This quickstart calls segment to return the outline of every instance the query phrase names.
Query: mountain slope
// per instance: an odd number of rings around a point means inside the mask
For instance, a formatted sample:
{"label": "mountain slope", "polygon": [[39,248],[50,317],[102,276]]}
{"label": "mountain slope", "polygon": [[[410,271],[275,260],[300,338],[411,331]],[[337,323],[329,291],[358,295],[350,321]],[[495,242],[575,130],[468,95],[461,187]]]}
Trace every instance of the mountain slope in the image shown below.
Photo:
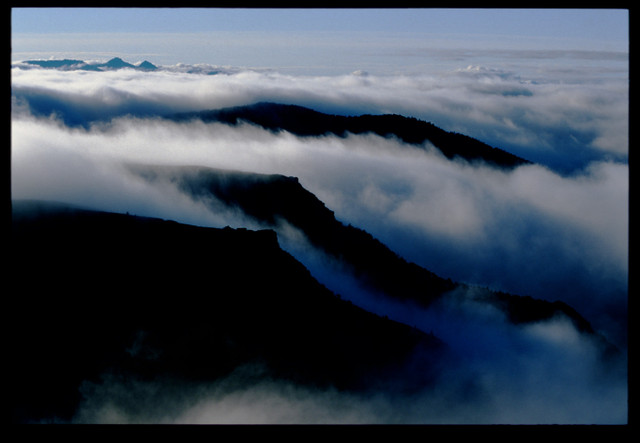
{"label": "mountain slope", "polygon": [[205,111],[176,114],[168,117],[173,120],[180,121],[199,119],[205,122],[218,122],[235,125],[242,121],[252,123],[274,131],[284,130],[299,136],[319,136],[329,134],[344,136],[348,133],[357,134],[372,133],[386,137],[394,136],[406,143],[420,145],[429,141],[449,159],[461,158],[471,162],[481,161],[494,165],[507,168],[515,167],[529,162],[505,151],[490,146],[480,141],[464,135],[445,131],[428,122],[398,115],[371,115],[349,116],[330,115],[299,106],[262,102],[252,105]]}
{"label": "mountain slope", "polygon": [[397,299],[412,300],[426,307],[434,300],[457,287],[454,283],[406,261],[365,231],[350,225],[345,225],[336,219],[335,214],[319,199],[300,184],[297,178],[278,175],[267,175],[197,167],[153,167],[137,165],[130,167],[134,172],[150,182],[168,181],[176,185],[183,193],[197,200],[208,201],[212,196],[230,207],[239,209],[258,222],[274,227],[282,220],[301,230],[313,246],[346,264],[362,283],[374,291],[380,291]]}
{"label": "mountain slope", "polygon": [[[588,321],[567,304],[559,301],[551,302],[530,297],[496,292],[481,287],[472,287],[443,278],[413,263],[408,262],[364,230],[341,223],[330,209],[314,195],[303,187],[295,177],[249,173],[198,167],[179,167],[131,165],[131,170],[151,183],[170,182],[187,195],[196,200],[207,202],[220,201],[232,208],[238,209],[262,224],[276,228],[280,221],[284,220],[302,231],[312,245],[345,265],[362,284],[374,293],[383,294],[396,300],[411,301],[426,308],[436,301],[448,297],[457,297],[461,294],[500,309],[513,324],[532,323],[560,316],[570,319],[578,330],[594,337],[599,342],[603,341],[595,333]],[[602,342],[605,349],[609,345]]]}
{"label": "mountain slope", "polygon": [[390,385],[410,390],[424,388],[436,377],[447,350],[434,336],[367,312],[339,298],[317,282],[302,265],[280,249],[274,232],[266,231],[201,228],[168,221],[33,203],[14,203],[9,286],[16,289],[8,307],[13,319],[10,348],[14,361],[12,377],[13,399],[12,422],[71,418],[82,398],[80,388],[85,381],[97,382],[107,372],[132,380],[169,377],[195,382],[215,381],[246,364],[260,364],[269,376],[315,386],[329,386],[350,390],[382,389]]}

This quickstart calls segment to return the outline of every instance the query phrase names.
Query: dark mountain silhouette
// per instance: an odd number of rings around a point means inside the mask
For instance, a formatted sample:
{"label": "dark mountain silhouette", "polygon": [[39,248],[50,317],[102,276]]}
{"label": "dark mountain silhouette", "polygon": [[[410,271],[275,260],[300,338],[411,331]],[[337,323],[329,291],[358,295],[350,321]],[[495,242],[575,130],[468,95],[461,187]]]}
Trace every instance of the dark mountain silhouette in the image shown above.
{"label": "dark mountain silhouette", "polygon": [[362,284],[374,293],[384,294],[397,300],[411,301],[426,308],[440,298],[463,294],[483,303],[491,304],[506,313],[507,318],[515,324],[530,323],[549,319],[555,316],[565,316],[572,321],[578,330],[592,336],[606,348],[607,344],[595,333],[588,321],[567,304],[559,301],[551,302],[530,297],[492,291],[486,288],[473,287],[446,279],[402,258],[366,231],[343,223],[336,219],[334,212],[329,209],[317,197],[302,186],[297,178],[274,174],[268,175],[198,167],[156,166],[134,165],[129,168],[152,183],[161,180],[172,182],[183,192],[196,200],[210,202],[212,197],[268,226],[276,227],[280,219],[284,220],[302,231],[312,245],[345,265]]}
{"label": "dark mountain silhouette", "polygon": [[12,422],[19,422],[71,418],[81,400],[80,387],[83,381],[99,382],[102,374],[109,373],[131,380],[153,380],[165,377],[191,382],[214,381],[247,364],[261,364],[267,376],[312,386],[333,387],[340,390],[401,389],[412,391],[428,386],[437,376],[448,350],[440,340],[413,328],[367,312],[336,296],[315,280],[307,269],[280,248],[274,232],[196,227],[163,220],[92,211],[35,202],[14,202],[8,282],[13,294],[6,309],[11,313],[10,350],[12,354]]}
{"label": "dark mountain silhouette", "polygon": [[177,114],[167,117],[173,120],[181,121],[193,119],[199,119],[205,122],[218,122],[235,125],[243,121],[251,123],[273,131],[285,130],[299,136],[319,136],[329,134],[345,136],[349,133],[356,134],[372,133],[387,137],[394,136],[406,143],[420,145],[429,141],[449,159],[461,158],[471,162],[482,161],[493,165],[510,168],[531,162],[462,134],[448,132],[437,127],[431,123],[399,115],[370,115],[350,116],[330,115],[300,106],[261,102],[253,105]]}

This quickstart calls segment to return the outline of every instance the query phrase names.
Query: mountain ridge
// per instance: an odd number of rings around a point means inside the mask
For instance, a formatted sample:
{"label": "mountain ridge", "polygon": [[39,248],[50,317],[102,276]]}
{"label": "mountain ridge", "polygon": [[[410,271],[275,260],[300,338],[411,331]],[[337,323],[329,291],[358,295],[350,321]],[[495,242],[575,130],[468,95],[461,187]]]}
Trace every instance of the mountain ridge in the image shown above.
{"label": "mountain ridge", "polygon": [[283,130],[302,137],[319,136],[330,134],[345,137],[348,133],[359,134],[371,133],[386,137],[394,136],[406,143],[419,146],[429,141],[444,155],[449,159],[461,158],[469,162],[481,161],[496,166],[508,169],[527,164],[531,162],[500,149],[488,145],[476,139],[462,134],[446,131],[429,122],[396,114],[371,115],[367,114],[348,116],[326,114],[303,106],[270,102],[259,102],[254,104],[210,110],[179,113],[164,117],[174,121],[185,121],[197,119],[207,122],[216,122],[235,125],[242,121],[254,124],[275,132]]}
{"label": "mountain ridge", "polygon": [[[406,260],[397,254],[365,230],[339,221],[334,212],[312,193],[303,187],[297,178],[276,174],[262,174],[194,166],[153,166],[136,164],[128,166],[131,171],[152,184],[162,181],[170,182],[186,195],[195,200],[211,204],[212,198],[242,212],[262,225],[275,229],[282,219],[302,232],[312,245],[345,265],[365,287],[399,301],[410,301],[425,308],[455,292],[469,294],[473,300],[491,305],[503,312],[513,324],[533,323],[549,319],[559,315],[568,318],[580,332],[597,337],[589,322],[570,306],[560,301],[547,301],[452,281]],[[608,345],[603,341],[603,346],[607,349]]]}
{"label": "mountain ridge", "polygon": [[115,57],[103,63],[90,63],[82,60],[68,59],[36,60],[26,60],[21,63],[39,66],[42,68],[51,69],[74,70],[101,71],[106,70],[115,70],[127,68],[131,69],[149,71],[157,70],[158,67],[146,60],[137,64],[133,64],[125,61],[119,57]]}

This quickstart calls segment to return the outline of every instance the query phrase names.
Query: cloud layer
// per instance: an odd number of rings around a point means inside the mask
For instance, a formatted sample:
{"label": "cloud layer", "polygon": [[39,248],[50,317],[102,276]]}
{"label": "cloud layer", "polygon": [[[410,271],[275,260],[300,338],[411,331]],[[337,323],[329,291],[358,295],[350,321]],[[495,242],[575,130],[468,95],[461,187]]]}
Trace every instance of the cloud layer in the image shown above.
{"label": "cloud layer", "polygon": [[[470,67],[445,77],[403,76],[380,78],[361,73],[336,77],[294,77],[271,72],[245,71],[208,75],[186,73],[183,68],[149,73],[118,71],[102,73],[12,69],[12,194],[14,198],[40,198],[209,226],[259,227],[239,213],[220,207],[217,211],[180,193],[171,183],[153,186],[130,173],[123,163],[195,165],[252,172],[294,176],[329,207],[340,221],[365,229],[402,256],[442,276],[510,292],[569,303],[616,344],[625,349],[628,266],[628,190],[626,84],[613,78],[587,85],[523,80],[512,72]],[[305,422],[312,420],[332,422],[618,422],[625,419],[625,381],[598,380],[592,361],[594,353],[566,324],[553,322],[522,329],[507,325],[498,314],[462,298],[460,303],[440,306],[427,312],[381,300],[366,292],[331,262],[308,246],[298,233],[283,225],[279,230],[281,244],[330,287],[371,310],[436,333],[467,360],[463,373],[452,373],[445,392],[433,392],[413,398],[352,398],[329,392],[312,395],[301,388],[264,383],[224,395],[210,386],[172,416],[132,417],[123,412],[121,382],[93,388],[79,420],[110,421],[212,422],[216,421]],[[275,134],[247,124],[236,127],[198,122],[176,123],[155,117],[160,114],[246,104],[264,100],[294,103],[327,112],[346,114],[391,112],[418,117],[489,142],[544,164],[522,166],[510,172],[448,160],[428,146],[418,147],[371,135],[301,138],[285,133]],[[467,403],[457,403],[464,389],[457,381],[475,376],[480,388]],[[268,398],[268,408],[254,409],[257,398]],[[141,384],[134,387],[146,392],[157,387]]]}
{"label": "cloud layer", "polygon": [[[33,110],[47,113],[55,108],[65,113],[69,123],[82,124],[88,119],[96,120],[127,114],[149,114],[210,109],[266,101],[298,104],[326,112],[342,114],[381,113],[397,113],[430,121],[446,130],[460,132],[565,173],[582,168],[591,161],[607,159],[626,160],[628,153],[628,63],[624,57],[613,64],[616,68],[598,66],[603,63],[598,57],[588,69],[558,63],[554,70],[537,71],[527,64],[516,64],[515,53],[513,65],[490,69],[479,64],[431,74],[377,76],[359,72],[338,76],[298,76],[282,74],[274,71],[244,70],[203,65],[167,67],[153,74],[125,70],[104,73],[44,71],[40,69],[12,69],[12,89],[18,102],[28,101]],[[195,72],[218,72],[214,75],[186,74]]]}

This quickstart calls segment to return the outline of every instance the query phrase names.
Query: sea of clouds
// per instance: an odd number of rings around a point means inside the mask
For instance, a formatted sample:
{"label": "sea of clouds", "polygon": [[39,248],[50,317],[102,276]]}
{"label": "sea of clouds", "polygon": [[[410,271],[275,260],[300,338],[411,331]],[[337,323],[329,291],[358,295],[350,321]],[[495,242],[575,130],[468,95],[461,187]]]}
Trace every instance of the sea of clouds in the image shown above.
{"label": "sea of clouds", "polygon": [[[298,76],[269,71],[178,65],[151,72],[124,70],[103,72],[47,70],[17,64],[12,67],[11,180],[13,198],[51,199],[101,209],[165,218],[205,226],[260,227],[236,212],[192,200],[169,183],[153,185],[132,174],[125,163],[190,165],[294,176],[331,209],[339,220],[366,230],[403,257],[447,278],[547,300],[563,300],[575,308],[614,344],[626,351],[629,242],[628,79],[599,68],[582,74],[558,68],[557,74],[470,66],[432,75],[371,75],[364,72],[332,76]],[[443,305],[426,312],[372,297],[332,262],[315,251],[291,227],[279,227],[280,243],[329,287],[367,308],[435,333],[466,359],[464,376],[452,371],[446,390],[408,398],[348,398],[334,392],[310,393],[301,388],[267,382],[231,393],[216,387],[201,388],[172,414],[130,415],[123,381],[93,387],[78,421],[225,422],[423,422],[439,423],[624,422],[626,418],[626,378],[602,378],[593,365],[594,351],[568,324],[554,322],[522,328],[511,327],[497,313],[469,304]],[[250,104],[260,101],[297,104],[325,112],[344,115],[395,113],[427,120],[446,130],[463,133],[536,162],[508,171],[446,159],[429,144],[419,147],[372,135],[297,137],[288,133],[273,133],[245,123],[235,127],[194,121],[177,123],[160,117],[172,113]],[[461,402],[459,381],[472,374],[481,391]],[[132,389],[144,392],[158,388],[141,383]]]}

